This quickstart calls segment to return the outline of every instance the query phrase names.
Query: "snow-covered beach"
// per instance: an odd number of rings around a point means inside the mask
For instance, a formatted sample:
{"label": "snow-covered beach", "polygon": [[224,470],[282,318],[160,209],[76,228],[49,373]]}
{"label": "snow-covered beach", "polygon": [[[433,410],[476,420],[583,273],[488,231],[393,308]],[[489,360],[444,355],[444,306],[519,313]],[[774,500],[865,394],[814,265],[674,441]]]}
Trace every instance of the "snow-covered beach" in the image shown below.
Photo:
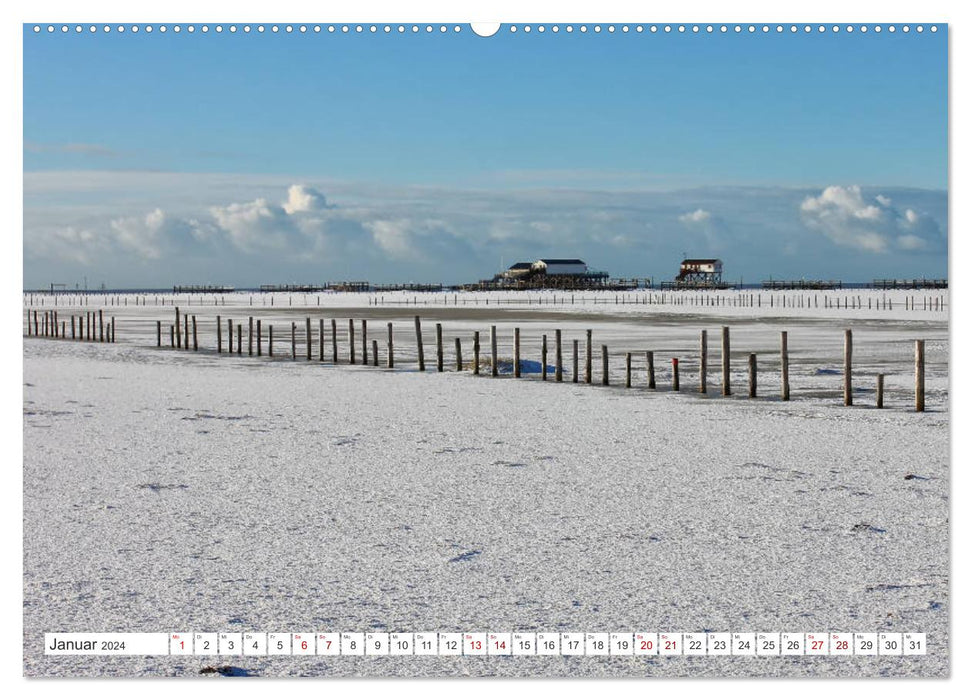
{"label": "snow-covered beach", "polygon": [[[228,661],[258,675],[940,676],[948,671],[948,312],[909,305],[910,292],[851,291],[860,308],[797,305],[769,306],[619,303],[604,293],[600,303],[496,304],[501,295],[416,295],[315,295],[225,295],[225,305],[196,295],[143,306],[131,296],[57,308],[61,319],[100,308],[118,320],[116,345],[24,338],[25,672],[29,675],[195,675],[215,658],[44,657],[42,633],[56,631],[894,631],[927,633],[928,656],[901,658],[563,657],[549,658],[247,658]],[[489,355],[488,329],[497,326],[501,357],[509,358],[513,327],[522,328],[524,358],[538,360],[540,336],[563,330],[565,366],[571,368],[572,341],[592,327],[595,351],[610,346],[612,387],[546,381],[435,371],[434,323],[444,324],[447,369],[452,369],[452,338],[459,336],[469,360],[472,331],[481,331],[483,358]],[[276,358],[218,355],[214,351],[215,315],[244,322],[252,315],[280,328]],[[342,365],[290,360],[290,323],[297,322],[300,359],[304,318],[337,318]],[[383,365],[387,322],[395,323],[395,370],[346,365],[347,319],[367,319]],[[175,306],[199,317],[199,353],[166,347]],[[735,396],[719,396],[719,326],[731,326]],[[853,329],[856,406],[841,405],[842,332]],[[913,412],[913,340],[927,346],[927,413]],[[793,401],[777,400],[779,332],[788,331]],[[709,330],[709,388],[705,397],[697,393],[698,333]],[[758,353],[760,399],[745,399],[746,353]],[[414,314],[422,316],[428,372],[415,372]],[[656,352],[658,390],[645,389],[643,353]],[[875,373],[887,374],[887,409],[872,408]],[[636,352],[634,388],[624,389],[622,357]],[[681,393],[670,392],[670,357],[681,361]],[[162,349],[155,348],[156,319],[167,324]],[[24,306],[52,311],[48,297]],[[889,298],[894,308],[872,308]]]}

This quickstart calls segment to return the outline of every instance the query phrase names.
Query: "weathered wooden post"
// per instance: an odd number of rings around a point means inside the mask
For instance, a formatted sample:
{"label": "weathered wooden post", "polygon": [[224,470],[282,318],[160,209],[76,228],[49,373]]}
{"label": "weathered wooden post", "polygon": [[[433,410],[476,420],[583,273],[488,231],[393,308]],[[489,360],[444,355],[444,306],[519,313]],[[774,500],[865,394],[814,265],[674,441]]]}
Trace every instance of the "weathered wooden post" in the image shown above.
{"label": "weathered wooden post", "polygon": [[547,336],[542,334],[541,359],[541,366],[542,380],[545,381],[547,380]]}
{"label": "weathered wooden post", "polygon": [[441,323],[436,323],[436,346],[437,372],[444,372],[444,353],[443,348],[442,325]]}
{"label": "weathered wooden post", "polygon": [[703,394],[707,394],[707,331],[702,329],[700,337],[700,364],[699,387],[699,392]]}
{"label": "weathered wooden post", "polygon": [[221,320],[221,316],[217,315],[217,325],[216,329],[217,337],[217,353],[220,354],[222,353],[222,335]]}
{"label": "weathered wooden post", "polygon": [[393,330],[393,323],[389,322],[387,325],[388,336],[387,345],[387,367],[390,369],[394,367],[394,353]]}
{"label": "weathered wooden post", "polygon": [[[196,316],[194,313],[192,316],[192,328],[193,350],[198,351],[197,323]],[[114,332],[114,318],[112,318],[112,335]]]}
{"label": "weathered wooden post", "polygon": [[922,413],[925,409],[925,349],[924,340],[915,340],[915,410]]}
{"label": "weathered wooden post", "polygon": [[721,350],[722,372],[722,394],[725,396],[731,395],[730,360],[730,332],[728,326],[722,326],[722,346]]}
{"label": "weathered wooden post", "polygon": [[[318,321],[318,330],[319,352],[319,362],[323,363],[325,359],[325,344],[324,321],[321,317]],[[319,300],[318,305],[319,307]]]}
{"label": "weathered wooden post", "polygon": [[601,349],[602,357],[602,385],[605,386],[609,385],[609,377],[608,354],[608,349],[606,345],[602,345]]}
{"label": "weathered wooden post", "polygon": [[348,319],[349,331],[349,360],[352,365],[356,364],[355,335],[354,323],[353,319]]}
{"label": "weathered wooden post", "polygon": [[251,315],[248,319],[248,355],[253,357],[254,351],[254,320]]}
{"label": "weathered wooden post", "polygon": [[237,355],[241,356],[242,352],[242,324],[236,324],[237,340],[236,346],[237,350]]}
{"label": "weathered wooden post", "polygon": [[648,389],[656,389],[654,359],[654,355],[653,351],[646,351],[646,356],[648,380]]}
{"label": "weathered wooden post", "polygon": [[294,360],[296,359],[296,323],[291,321],[291,359]]}
{"label": "weathered wooden post", "polygon": [[520,328],[516,327],[514,330],[514,365],[513,372],[515,378],[521,378],[521,373],[520,360],[521,356],[520,351]]}
{"label": "weathered wooden post", "polygon": [[479,375],[480,371],[480,335],[479,331],[475,331],[473,337],[473,375]]}
{"label": "weathered wooden post", "polygon": [[[72,340],[76,340],[76,320],[72,313],[71,318],[71,336]],[[161,345],[160,329],[159,328],[158,337],[158,347],[162,346]],[[28,317],[28,336],[30,333],[30,322]],[[159,327],[161,322],[159,320]]]}
{"label": "weathered wooden post", "polygon": [[308,362],[312,360],[312,338],[311,321],[310,317],[305,317],[306,351],[306,359]]}
{"label": "weathered wooden post", "polygon": [[572,380],[573,383],[578,383],[579,377],[579,341],[575,339],[572,342],[573,347]]}
{"label": "weathered wooden post", "polygon": [[753,353],[754,354],[749,354],[748,363],[748,371],[749,375],[748,380],[749,390],[748,394],[750,398],[757,398],[757,355]]}
{"label": "weathered wooden post", "polygon": [[269,324],[268,329],[268,356],[272,358],[273,356],[273,328],[272,324]]}
{"label": "weathered wooden post", "polygon": [[257,356],[262,356],[262,330],[261,319],[257,319],[256,324],[256,346]]}
{"label": "weathered wooden post", "polygon": [[881,409],[883,408],[884,396],[884,374],[881,373],[876,376],[876,408]]}
{"label": "weathered wooden post", "polygon": [[189,348],[190,337],[189,326],[189,314],[183,314],[184,331],[183,342],[183,349],[188,350]]}
{"label": "weathered wooden post", "polygon": [[556,355],[555,378],[555,382],[562,382],[563,377],[562,366],[563,363],[561,329],[555,329],[555,349]]}
{"label": "weathered wooden post", "polygon": [[227,319],[228,339],[228,353],[231,354],[233,353],[233,323],[231,319]]}
{"label": "weathered wooden post", "polygon": [[789,371],[789,363],[787,337],[787,331],[781,331],[781,397],[783,401],[790,401]]}
{"label": "weathered wooden post", "polygon": [[491,374],[494,378],[498,376],[498,368],[497,335],[496,326],[492,325],[490,329],[491,361],[492,365]]}
{"label": "weathered wooden post", "polygon": [[425,371],[425,367],[423,347],[423,341],[421,329],[420,317],[416,314],[415,319],[415,326],[417,346],[419,367],[419,371]]}
{"label": "weathered wooden post", "polygon": [[98,312],[99,332],[99,342],[105,342],[104,322],[103,311],[101,308]]}
{"label": "weathered wooden post", "polygon": [[625,384],[626,388],[631,388],[632,384],[632,353],[628,352],[625,359],[626,361],[626,380]]}
{"label": "weathered wooden post", "polygon": [[[175,347],[175,334],[174,327],[171,323],[169,327],[170,329],[170,347],[174,349]],[[89,326],[90,328],[90,323]]]}
{"label": "weathered wooden post", "polygon": [[844,331],[844,406],[851,406],[853,403],[852,388],[852,332],[849,328]]}
{"label": "weathered wooden post", "polygon": [[332,345],[332,357],[334,365],[338,364],[338,353],[337,330],[337,323],[336,319],[331,319]]}
{"label": "weathered wooden post", "polygon": [[376,339],[372,339],[372,358],[374,367],[379,367],[378,352],[378,342]]}
{"label": "weathered wooden post", "polygon": [[361,319],[362,353],[362,364],[367,365],[368,363],[368,353],[367,330],[367,323],[366,319]]}
{"label": "weathered wooden post", "polygon": [[179,307],[175,307],[175,322],[176,346],[181,348],[181,336],[180,311]]}
{"label": "weathered wooden post", "polygon": [[456,337],[455,342],[456,371],[461,372],[463,369],[462,355],[461,346],[461,342],[460,338]]}
{"label": "weathered wooden post", "polygon": [[584,380],[586,384],[592,384],[592,329],[586,329],[586,344],[585,367],[585,371]]}
{"label": "weathered wooden post", "polygon": [[160,320],[156,322],[157,338],[157,347],[161,348],[161,327],[162,323]]}

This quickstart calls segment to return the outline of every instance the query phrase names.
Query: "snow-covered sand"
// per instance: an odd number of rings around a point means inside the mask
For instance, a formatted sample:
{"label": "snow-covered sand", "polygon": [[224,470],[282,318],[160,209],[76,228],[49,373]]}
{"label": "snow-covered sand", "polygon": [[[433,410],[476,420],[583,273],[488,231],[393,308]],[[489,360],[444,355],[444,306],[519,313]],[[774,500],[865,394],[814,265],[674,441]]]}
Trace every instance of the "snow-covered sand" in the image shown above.
{"label": "snow-covered sand", "polygon": [[[590,307],[571,320],[534,307],[473,316],[450,307],[397,309],[396,370],[154,349],[154,318],[170,318],[171,307],[116,307],[118,345],[24,339],[25,671],[28,675],[194,675],[217,658],[44,657],[44,631],[892,631],[928,633],[928,656],[821,658],[275,658],[217,659],[262,675],[932,675],[948,673],[948,445],[946,313],[914,312],[849,319],[741,316],[730,321],[734,353],[759,352],[761,400],[744,399],[744,366],[736,359],[736,397],[718,396],[718,313],[697,307],[665,320],[630,306]],[[538,360],[538,335],[560,327],[571,340],[593,326],[595,345],[611,343],[612,388],[413,370],[413,313],[426,317],[426,360],[434,370],[434,321],[440,314],[450,338],[498,323],[508,357],[512,326],[523,327],[525,356]],[[623,389],[620,353],[646,348],[657,352],[659,392],[644,390],[641,364],[632,390]],[[847,409],[838,401],[843,327],[854,328],[858,405]],[[912,412],[913,338],[928,340],[928,413]],[[776,401],[778,331],[790,330],[793,402]],[[698,397],[692,360],[699,328],[709,328],[709,396]],[[385,356],[382,308],[348,303],[345,317],[368,318]],[[888,371],[888,410],[873,410],[872,373]],[[669,356],[683,356],[682,393],[668,392]],[[326,315],[316,309],[275,308],[281,322]],[[249,309],[189,307],[201,320]],[[289,353],[288,332],[277,351]]]}

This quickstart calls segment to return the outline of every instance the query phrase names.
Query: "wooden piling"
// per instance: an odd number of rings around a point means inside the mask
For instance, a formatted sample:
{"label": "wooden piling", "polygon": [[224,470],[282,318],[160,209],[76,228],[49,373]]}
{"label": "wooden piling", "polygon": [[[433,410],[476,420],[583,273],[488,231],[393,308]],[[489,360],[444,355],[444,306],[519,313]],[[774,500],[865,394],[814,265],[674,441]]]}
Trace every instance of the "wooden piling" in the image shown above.
{"label": "wooden piling", "polygon": [[252,357],[254,354],[254,319],[251,315],[248,319],[248,355]]}
{"label": "wooden piling", "polygon": [[[198,351],[197,319],[195,314],[192,314],[192,328],[193,350]],[[112,319],[112,332],[113,334],[114,319]]]}
{"label": "wooden piling", "polygon": [[781,357],[781,399],[784,401],[790,401],[789,370],[789,363],[787,337],[787,331],[781,331],[781,347],[780,351]]}
{"label": "wooden piling", "polygon": [[157,347],[161,348],[161,328],[162,322],[160,321],[156,321],[157,327]]}
{"label": "wooden piling", "polygon": [[338,355],[337,328],[337,323],[336,319],[332,319],[331,322],[332,344],[332,354],[333,364],[338,364]]}
{"label": "wooden piling", "polygon": [[520,328],[516,327],[514,330],[514,359],[513,357],[514,365],[513,372],[515,378],[521,378],[521,369],[520,364],[521,360],[520,349]]}
{"label": "wooden piling", "polygon": [[311,321],[310,317],[306,317],[305,320],[306,352],[306,359],[308,362],[312,360],[312,338]]}
{"label": "wooden piling", "polygon": [[296,359],[296,323],[291,321],[291,359],[294,360]]}
{"label": "wooden piling", "polygon": [[[76,340],[76,320],[73,314],[71,316],[71,336],[72,340]],[[158,346],[161,347],[161,336],[159,328],[158,337]],[[30,328],[29,318],[28,321],[28,335]],[[159,327],[161,322],[159,320]]]}
{"label": "wooden piling", "polygon": [[473,337],[473,375],[479,375],[480,371],[480,335],[479,331],[475,331]]}
{"label": "wooden piling", "polygon": [[349,338],[348,342],[349,346],[349,360],[352,365],[356,364],[355,337],[355,328],[353,319],[348,319],[349,333]]}
{"label": "wooden piling", "polygon": [[572,367],[572,383],[578,383],[579,379],[579,341],[575,338],[572,342],[573,348],[573,354],[572,358],[573,362]]}
{"label": "wooden piling", "polygon": [[606,345],[601,345],[602,365],[602,386],[609,386],[609,374],[608,353],[608,349]]}
{"label": "wooden piling", "polygon": [[362,360],[362,364],[367,365],[368,363],[368,353],[367,330],[367,323],[366,319],[361,319],[361,328]]}
{"label": "wooden piling", "polygon": [[494,378],[498,376],[498,362],[497,339],[497,333],[496,326],[492,325],[490,329],[491,362],[492,362],[491,374]]}
{"label": "wooden piling", "polygon": [[442,324],[437,322],[435,326],[436,330],[436,357],[437,361],[436,364],[438,372],[444,372],[444,352],[443,347]]}
{"label": "wooden piling", "polygon": [[648,389],[656,389],[655,371],[654,360],[654,355],[653,351],[646,351],[646,357],[648,381]]}
{"label": "wooden piling", "polygon": [[461,342],[460,338],[456,337],[455,342],[456,371],[460,372],[463,370],[462,355],[461,346]]}
{"label": "wooden piling", "polygon": [[584,380],[586,384],[592,384],[592,329],[586,329],[586,347]]}
{"label": "wooden piling", "polygon": [[99,309],[98,313],[99,333],[99,342],[105,342],[104,321],[103,310]]}
{"label": "wooden piling", "polygon": [[415,319],[415,326],[417,347],[418,355],[419,371],[425,371],[425,366],[423,346],[423,341],[421,329],[420,317],[416,314]]}
{"label": "wooden piling", "polygon": [[562,382],[563,377],[562,366],[563,363],[561,329],[555,329],[555,351],[556,355],[555,378],[555,382]]}
{"label": "wooden piling", "polygon": [[547,347],[547,336],[542,334],[541,357],[541,366],[542,380],[545,381],[547,380],[547,356],[548,352]]}
{"label": "wooden piling", "polygon": [[174,327],[171,323],[169,327],[170,329],[170,347],[174,349],[175,347],[175,334]]}
{"label": "wooden piling", "polygon": [[730,358],[730,331],[728,326],[722,326],[722,346],[721,351],[722,373],[722,394],[725,396],[731,395]]}
{"label": "wooden piling", "polygon": [[217,353],[222,354],[222,335],[221,320],[221,316],[217,315],[217,325],[216,329],[217,337]]}
{"label": "wooden piling", "polygon": [[679,370],[679,362],[678,358],[672,358],[672,391],[680,391]]}
{"label": "wooden piling", "polygon": [[[325,359],[325,344],[324,321],[322,318],[318,320],[318,332],[319,354],[319,362],[323,363]],[[319,300],[318,305],[319,307]]]}
{"label": "wooden piling", "polygon": [[915,410],[922,413],[925,409],[925,345],[924,340],[915,340]]}
{"label": "wooden piling", "polygon": [[175,322],[176,346],[181,348],[181,334],[180,315],[180,311],[179,307],[175,307]]}
{"label": "wooden piling", "polygon": [[707,331],[702,329],[700,337],[700,363],[699,386],[699,392],[703,394],[707,394]]}
{"label": "wooden piling", "polygon": [[272,358],[273,356],[273,327],[271,323],[268,327],[268,356]]}
{"label": "wooden piling", "polygon": [[749,398],[757,398],[757,355],[753,353],[754,354],[749,354],[748,363],[748,387],[749,389],[748,394]]}
{"label": "wooden piling", "polygon": [[261,319],[257,319],[256,324],[256,347],[257,357],[262,356],[262,328]]}
{"label": "wooden piling", "polygon": [[374,368],[379,366],[378,355],[378,342],[376,339],[372,339],[372,360]]}
{"label": "wooden piling", "polygon": [[626,380],[625,384],[626,388],[631,388],[632,384],[632,353],[627,352],[625,360],[626,360]]}
{"label": "wooden piling", "polygon": [[876,376],[876,408],[881,409],[883,408],[884,398],[884,374],[881,373]]}
{"label": "wooden piling", "polygon": [[233,353],[233,323],[231,319],[227,319],[228,341],[228,353],[231,354]]}
{"label": "wooden piling", "polygon": [[387,327],[388,336],[387,343],[387,367],[390,369],[394,367],[394,353],[393,330],[393,322],[388,322]]}
{"label": "wooden piling", "polygon": [[237,355],[242,355],[242,324],[236,324],[237,340],[236,346],[237,350]]}
{"label": "wooden piling", "polygon": [[844,406],[852,406],[853,402],[852,387],[852,332],[849,328],[844,331]]}

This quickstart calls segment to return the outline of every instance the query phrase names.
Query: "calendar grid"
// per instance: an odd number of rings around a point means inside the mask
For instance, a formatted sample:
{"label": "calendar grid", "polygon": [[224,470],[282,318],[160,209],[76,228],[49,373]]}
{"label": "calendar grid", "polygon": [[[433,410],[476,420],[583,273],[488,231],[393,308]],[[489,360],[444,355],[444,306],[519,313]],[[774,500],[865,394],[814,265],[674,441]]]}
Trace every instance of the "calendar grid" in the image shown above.
{"label": "calendar grid", "polygon": [[835,632],[418,632],[177,632],[173,633],[46,633],[44,642],[46,655],[212,656],[227,657],[266,656],[465,656],[723,656],[758,657],[806,656],[919,656],[928,653],[925,633],[871,632],[855,633]]}

